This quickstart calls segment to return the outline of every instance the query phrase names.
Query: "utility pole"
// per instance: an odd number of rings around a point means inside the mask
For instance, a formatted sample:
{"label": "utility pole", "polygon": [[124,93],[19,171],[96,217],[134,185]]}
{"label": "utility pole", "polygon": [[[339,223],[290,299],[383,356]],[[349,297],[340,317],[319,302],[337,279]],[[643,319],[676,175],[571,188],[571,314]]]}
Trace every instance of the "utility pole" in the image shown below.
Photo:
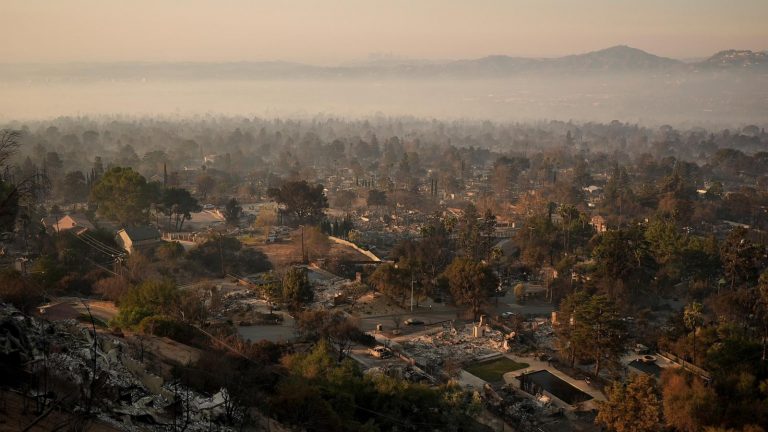
{"label": "utility pole", "polygon": [[302,225],[301,228],[301,239],[302,257],[302,261],[305,265],[306,264],[308,260],[308,258],[305,251],[304,232],[304,225]]}
{"label": "utility pole", "polygon": [[220,254],[221,272],[223,278],[225,275],[225,271],[223,255],[222,241],[222,237],[221,233],[218,234],[219,240],[219,250]]}
{"label": "utility pole", "polygon": [[411,273],[411,296],[410,307],[410,311],[413,312],[414,298],[414,276],[412,271]]}

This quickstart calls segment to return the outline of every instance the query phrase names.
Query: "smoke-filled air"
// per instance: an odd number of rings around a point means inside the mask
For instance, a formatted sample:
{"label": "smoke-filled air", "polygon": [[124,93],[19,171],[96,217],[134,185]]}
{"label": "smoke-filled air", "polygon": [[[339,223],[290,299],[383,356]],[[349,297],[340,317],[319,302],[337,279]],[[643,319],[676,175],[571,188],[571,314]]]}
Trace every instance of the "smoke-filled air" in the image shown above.
{"label": "smoke-filled air", "polygon": [[1,0],[0,29],[0,432],[306,432],[494,432],[768,432],[768,2],[764,0]]}

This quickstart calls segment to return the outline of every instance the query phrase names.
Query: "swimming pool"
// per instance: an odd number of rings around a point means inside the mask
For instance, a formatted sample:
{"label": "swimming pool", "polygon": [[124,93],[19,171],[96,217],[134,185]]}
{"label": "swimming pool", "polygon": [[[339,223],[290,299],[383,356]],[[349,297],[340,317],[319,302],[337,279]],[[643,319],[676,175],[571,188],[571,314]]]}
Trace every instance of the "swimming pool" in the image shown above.
{"label": "swimming pool", "polygon": [[653,363],[648,363],[637,360],[633,360],[629,365],[645,373],[653,376],[657,378],[661,377],[662,368],[658,366],[655,362]]}
{"label": "swimming pool", "polygon": [[592,399],[590,395],[580,390],[546,370],[543,370],[535,372],[521,375],[517,378],[521,381],[521,388],[528,393],[534,395],[544,390],[561,400],[571,405]]}

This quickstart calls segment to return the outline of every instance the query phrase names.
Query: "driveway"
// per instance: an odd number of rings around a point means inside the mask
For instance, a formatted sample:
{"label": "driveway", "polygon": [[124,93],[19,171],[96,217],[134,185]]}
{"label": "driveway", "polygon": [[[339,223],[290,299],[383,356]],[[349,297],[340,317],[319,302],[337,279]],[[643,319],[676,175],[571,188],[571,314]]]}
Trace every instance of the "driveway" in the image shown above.
{"label": "driveway", "polygon": [[[250,341],[254,342],[262,340],[266,340],[274,342],[288,342],[296,339],[295,328],[295,322],[292,316],[285,312],[275,310],[274,314],[282,314],[283,318],[282,323],[274,325],[264,325],[242,326],[238,327],[238,333],[244,338]],[[262,300],[253,303],[259,305],[255,308],[265,314],[270,310]]]}

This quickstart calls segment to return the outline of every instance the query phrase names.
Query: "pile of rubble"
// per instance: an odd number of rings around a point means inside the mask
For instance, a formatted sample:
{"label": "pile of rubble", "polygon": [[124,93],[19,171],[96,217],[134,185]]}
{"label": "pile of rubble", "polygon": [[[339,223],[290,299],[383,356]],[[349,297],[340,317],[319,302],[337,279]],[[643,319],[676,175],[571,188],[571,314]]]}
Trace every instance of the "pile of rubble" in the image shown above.
{"label": "pile of rubble", "polygon": [[61,407],[74,413],[90,412],[109,424],[126,431],[158,429],[183,421],[187,423],[186,431],[208,431],[213,423],[217,430],[226,431],[233,430],[218,424],[225,414],[232,414],[231,399],[224,389],[211,397],[207,397],[177,384],[164,383],[162,378],[147,372],[145,365],[129,355],[123,342],[108,335],[94,334],[90,328],[82,327],[74,320],[51,323],[26,316],[11,306],[0,303],[0,370],[4,371],[0,384],[16,389],[46,406],[56,403]]}
{"label": "pile of rubble", "polygon": [[372,375],[380,374],[417,383],[434,384],[434,379],[419,368],[415,366],[404,364],[391,364],[389,365],[379,366],[370,368],[365,371],[365,374]]}
{"label": "pile of rubble", "polygon": [[563,410],[547,403],[540,402],[519,394],[517,390],[510,386],[504,386],[497,390],[486,384],[483,390],[482,397],[488,410],[500,417],[509,424],[524,430],[541,430],[540,426],[544,424],[550,424],[564,418]]}
{"label": "pile of rubble", "polygon": [[314,298],[313,304],[317,307],[330,307],[334,306],[336,297],[343,294],[347,285],[354,283],[346,278],[340,277],[321,269],[312,267],[308,269],[309,273],[309,279],[313,286]]}
{"label": "pile of rubble", "polygon": [[255,300],[259,298],[258,294],[254,291],[249,289],[238,289],[234,290],[228,291],[221,296],[221,314],[225,316],[230,316],[234,314],[247,312],[252,309],[251,303]]}
{"label": "pile of rubble", "polygon": [[549,320],[543,320],[545,321],[534,322],[533,329],[538,348],[548,351],[553,352],[557,349],[556,344],[556,339],[552,324]]}
{"label": "pile of rubble", "polygon": [[444,359],[450,359],[462,363],[472,362],[504,352],[509,351],[505,333],[491,329],[486,326],[481,327],[477,331],[471,324],[457,329],[449,326],[438,332],[430,335],[423,335],[401,343],[408,354],[414,357],[423,359],[428,363],[441,364]]}

